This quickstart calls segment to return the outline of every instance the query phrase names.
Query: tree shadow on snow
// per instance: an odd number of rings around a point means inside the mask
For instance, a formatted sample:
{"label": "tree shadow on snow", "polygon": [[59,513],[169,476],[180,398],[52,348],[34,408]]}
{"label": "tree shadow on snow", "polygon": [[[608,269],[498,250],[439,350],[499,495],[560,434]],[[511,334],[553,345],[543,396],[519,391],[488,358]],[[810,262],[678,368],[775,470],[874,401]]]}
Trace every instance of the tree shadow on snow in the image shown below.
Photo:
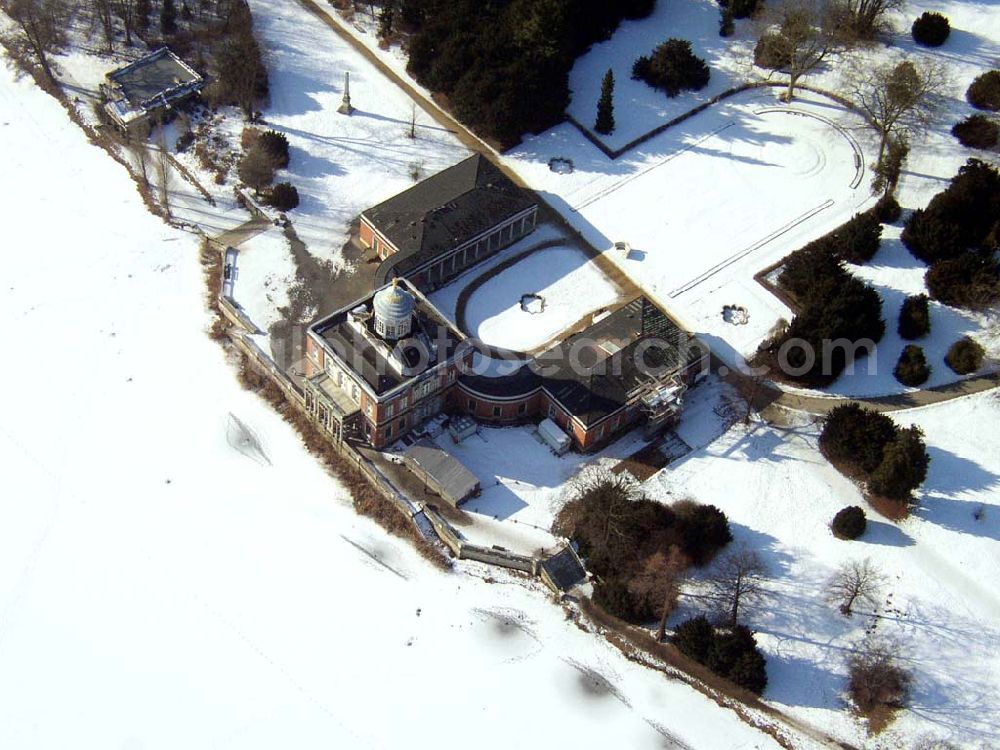
{"label": "tree shadow on snow", "polygon": [[481,496],[467,500],[462,506],[463,511],[491,517],[499,521],[505,521],[529,505],[510,489],[498,481],[497,484],[484,486]]}
{"label": "tree shadow on snow", "polygon": [[915,544],[912,538],[896,525],[869,518],[864,534],[857,540],[858,542],[876,545],[898,547],[909,547]]}

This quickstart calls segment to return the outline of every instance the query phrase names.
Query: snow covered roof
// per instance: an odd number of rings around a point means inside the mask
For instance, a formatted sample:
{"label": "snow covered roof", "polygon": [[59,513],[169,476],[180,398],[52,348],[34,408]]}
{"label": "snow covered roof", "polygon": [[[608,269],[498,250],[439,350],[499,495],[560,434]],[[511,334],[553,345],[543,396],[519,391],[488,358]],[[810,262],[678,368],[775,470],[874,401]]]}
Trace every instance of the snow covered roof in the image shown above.
{"label": "snow covered roof", "polygon": [[[398,348],[383,340],[375,331],[374,318],[370,315],[377,292],[373,293],[313,323],[309,329],[310,335],[323,342],[328,350],[337,354],[352,372],[359,376],[375,395],[382,396],[420,374],[403,375],[391,361]],[[455,355],[466,337],[405,279],[400,279],[399,287],[415,300],[411,334],[403,343],[416,339],[426,344],[421,361],[421,373],[446,361]],[[407,351],[405,345],[401,351]]]}
{"label": "snow covered roof", "polygon": [[480,485],[478,478],[457,459],[429,440],[421,439],[404,452],[404,461],[409,468],[417,473],[425,476],[446,501],[456,506],[464,500],[479,491]]}
{"label": "snow covered roof", "polygon": [[363,212],[362,216],[394,245],[398,251],[390,258],[392,267],[401,274],[482,234],[505,220],[536,205],[529,194],[518,187],[483,155],[475,155],[422,181],[405,191]]}
{"label": "snow covered roof", "polygon": [[124,123],[139,119],[158,107],[164,107],[200,89],[204,83],[203,77],[179,58],[166,47],[162,47],[132,63],[107,74],[107,91],[111,100],[106,108],[115,118]]}

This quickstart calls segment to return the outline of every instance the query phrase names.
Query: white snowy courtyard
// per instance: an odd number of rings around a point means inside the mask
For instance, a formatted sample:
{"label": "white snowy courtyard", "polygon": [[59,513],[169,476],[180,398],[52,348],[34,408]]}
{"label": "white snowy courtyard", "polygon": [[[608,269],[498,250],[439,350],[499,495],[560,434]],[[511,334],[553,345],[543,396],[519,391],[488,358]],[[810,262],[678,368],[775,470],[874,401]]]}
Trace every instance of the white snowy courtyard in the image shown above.
{"label": "white snowy courtyard", "polygon": [[[7,394],[47,394],[8,402],[0,432],[0,747],[39,749],[377,748],[440,745],[440,717],[457,736],[474,738],[482,748],[510,748],[530,741],[571,743],[577,747],[662,747],[672,739],[698,750],[722,747],[777,748],[773,741],[693,690],[637,665],[594,636],[581,631],[540,591],[506,581],[483,583],[478,567],[450,575],[437,572],[403,543],[354,513],[345,490],[331,479],[271,408],[240,388],[219,347],[209,340],[197,240],[149,215],[124,171],[85,139],[56,102],[5,68],[0,74],[0,113],[8,162],[0,196],[7,211],[26,219],[10,227],[11,247],[47,247],[48,266],[33,252],[10,252],[1,307],[9,350],[40,363],[48,333],[59,332],[63,364],[5,368],[0,378]],[[231,446],[232,414],[256,434],[262,451],[250,457]],[[455,690],[455,665],[482,680],[482,688]],[[101,190],[79,191],[72,180],[50,180],[56,174],[84,175]]]}
{"label": "white snowy courtyard", "polygon": [[487,345],[518,351],[531,351],[550,341],[567,328],[583,320],[586,316],[619,300],[620,292],[587,257],[582,251],[571,247],[552,247],[535,251],[504,270],[491,273],[490,278],[470,295],[466,310],[467,331]]}

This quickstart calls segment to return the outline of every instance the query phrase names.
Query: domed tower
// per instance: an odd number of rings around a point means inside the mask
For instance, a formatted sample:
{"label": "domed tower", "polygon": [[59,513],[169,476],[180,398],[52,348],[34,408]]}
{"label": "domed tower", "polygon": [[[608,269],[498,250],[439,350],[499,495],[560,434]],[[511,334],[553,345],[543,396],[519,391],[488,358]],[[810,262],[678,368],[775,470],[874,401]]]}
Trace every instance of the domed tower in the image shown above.
{"label": "domed tower", "polygon": [[398,278],[393,280],[392,285],[385,288],[376,293],[373,300],[373,306],[376,334],[387,340],[396,340],[407,337],[411,333],[412,318],[416,305],[416,301],[412,294],[399,286]]}

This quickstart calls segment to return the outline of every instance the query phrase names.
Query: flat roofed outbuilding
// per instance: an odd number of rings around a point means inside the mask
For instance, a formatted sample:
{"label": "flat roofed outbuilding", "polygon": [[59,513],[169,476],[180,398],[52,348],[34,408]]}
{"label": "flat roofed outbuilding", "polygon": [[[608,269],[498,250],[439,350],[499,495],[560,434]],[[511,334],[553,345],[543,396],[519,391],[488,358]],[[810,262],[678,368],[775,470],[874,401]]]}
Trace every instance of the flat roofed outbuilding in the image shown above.
{"label": "flat roofed outbuilding", "polygon": [[132,63],[107,74],[105,83],[100,87],[107,100],[105,110],[120,127],[125,128],[147,120],[152,114],[171,107],[201,90],[204,84],[204,78],[167,48],[163,47]]}
{"label": "flat roofed outbuilding", "polygon": [[430,488],[450,504],[457,507],[463,501],[479,493],[480,485],[478,478],[454,457],[429,440],[421,439],[407,449],[403,456],[404,464]]}

